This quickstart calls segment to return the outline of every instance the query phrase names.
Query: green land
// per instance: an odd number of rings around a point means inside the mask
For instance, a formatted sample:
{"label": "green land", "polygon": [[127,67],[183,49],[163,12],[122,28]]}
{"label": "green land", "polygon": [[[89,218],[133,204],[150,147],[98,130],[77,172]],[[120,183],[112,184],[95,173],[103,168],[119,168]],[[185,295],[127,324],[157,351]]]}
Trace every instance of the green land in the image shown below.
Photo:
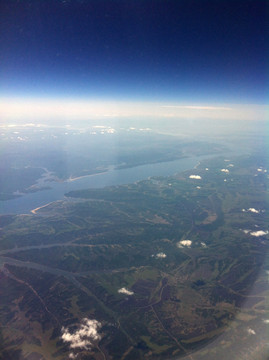
{"label": "green land", "polygon": [[[42,208],[33,215],[0,216],[1,237],[0,246],[0,360],[68,359],[71,352],[78,359],[119,359],[123,360],[184,358],[189,359],[234,359],[235,349],[240,348],[240,359],[258,359],[266,350],[268,323],[268,245],[268,176],[260,156],[245,156],[232,159],[217,158],[202,162],[196,169],[168,178],[153,178],[133,184],[72,192],[68,194],[72,201],[60,201]],[[86,349],[82,347],[73,349],[61,339],[63,327],[74,333],[84,318],[97,320],[101,325],[98,338]],[[130,293],[119,293],[123,287]],[[189,178],[190,174],[202,179]]]}

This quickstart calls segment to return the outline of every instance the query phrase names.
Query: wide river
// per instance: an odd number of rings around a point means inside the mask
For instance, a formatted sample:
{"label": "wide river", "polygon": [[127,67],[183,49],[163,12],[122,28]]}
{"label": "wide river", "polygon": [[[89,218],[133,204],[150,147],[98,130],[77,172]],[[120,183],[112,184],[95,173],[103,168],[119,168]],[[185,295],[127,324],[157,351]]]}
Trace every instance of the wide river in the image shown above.
{"label": "wide river", "polygon": [[173,161],[150,164],[129,168],[117,170],[110,170],[104,173],[97,174],[84,177],[72,181],[56,182],[47,182],[45,185],[50,187],[50,189],[26,194],[18,198],[6,201],[0,201],[0,214],[22,214],[28,213],[35,208],[43,206],[51,202],[64,199],[66,197],[63,195],[72,190],[76,190],[90,188],[101,188],[107,186],[133,183],[137,181],[146,179],[153,176],[168,176],[183,171],[194,168],[201,160],[212,157],[212,155],[207,155],[203,156],[196,156]]}

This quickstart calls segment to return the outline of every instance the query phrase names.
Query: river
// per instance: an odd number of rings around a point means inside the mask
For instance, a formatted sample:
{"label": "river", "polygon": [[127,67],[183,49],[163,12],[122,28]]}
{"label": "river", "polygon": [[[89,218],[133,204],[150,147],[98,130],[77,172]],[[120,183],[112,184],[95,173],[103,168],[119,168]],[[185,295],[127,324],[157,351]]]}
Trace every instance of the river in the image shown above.
{"label": "river", "polygon": [[91,188],[101,188],[107,186],[126,184],[146,179],[153,176],[168,176],[183,171],[194,168],[201,160],[212,157],[212,155],[203,155],[166,162],[162,162],[153,164],[149,164],[128,168],[116,170],[112,169],[106,172],[87,176],[70,181],[56,182],[57,181],[47,182],[45,185],[51,188],[33,193],[28,193],[18,198],[5,201],[0,201],[0,214],[25,214],[30,213],[31,210],[45,205],[51,202],[64,199],[66,193],[70,191]]}

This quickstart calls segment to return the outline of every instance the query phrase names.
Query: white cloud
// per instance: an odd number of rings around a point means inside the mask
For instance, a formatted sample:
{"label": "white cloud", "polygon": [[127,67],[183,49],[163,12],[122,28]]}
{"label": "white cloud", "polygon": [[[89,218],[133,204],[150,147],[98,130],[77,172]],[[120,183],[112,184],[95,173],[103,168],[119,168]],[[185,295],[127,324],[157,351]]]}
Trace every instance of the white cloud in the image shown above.
{"label": "white cloud", "polygon": [[262,321],[266,324],[269,324],[269,319],[265,319]]}
{"label": "white cloud", "polygon": [[248,211],[251,212],[256,213],[260,213],[260,210],[256,210],[255,208],[249,208]]}
{"label": "white cloud", "polygon": [[[88,350],[92,348],[92,342],[102,339],[98,331],[102,324],[96,320],[84,318],[79,326],[75,332],[71,333],[68,328],[62,327],[62,333],[61,337],[64,342],[69,343],[70,349],[83,349]],[[76,356],[72,351],[68,356],[73,360]]]}
{"label": "white cloud", "polygon": [[226,167],[234,167],[234,165],[232,164],[230,164]]}
{"label": "white cloud", "polygon": [[250,232],[250,235],[257,237],[264,236],[262,235],[267,235],[268,233],[268,231],[259,230],[259,231],[254,232]]}
{"label": "white cloud", "polygon": [[267,170],[262,168],[263,167],[261,167],[256,170],[259,172],[267,173]]}
{"label": "white cloud", "polygon": [[165,253],[161,252],[157,254],[156,253],[156,258],[166,258],[167,256]]}
{"label": "white cloud", "polygon": [[119,288],[118,293],[126,294],[124,295],[129,295],[129,296],[134,294],[134,292],[129,290],[124,287],[120,289]]}
{"label": "white cloud", "polygon": [[210,168],[205,168],[206,171],[210,170],[208,169]]}
{"label": "white cloud", "polygon": [[[242,212],[250,212],[257,213],[257,214],[261,212],[260,210],[256,210],[255,208],[251,208],[245,209],[243,207]],[[263,210],[262,212],[264,212]]]}
{"label": "white cloud", "polygon": [[190,175],[189,178],[192,179],[201,179],[203,178],[199,175]]}
{"label": "white cloud", "polygon": [[221,169],[221,172],[228,173],[229,173],[229,170],[227,169]]}
{"label": "white cloud", "polygon": [[201,246],[204,248],[207,248],[207,246],[205,242],[201,242]]}
{"label": "white cloud", "polygon": [[248,334],[252,335],[256,335],[256,333],[253,329],[249,328],[247,330]]}
{"label": "white cloud", "polygon": [[106,130],[106,132],[111,134],[115,133],[115,129],[111,128],[110,128]]}
{"label": "white cloud", "polygon": [[251,232],[251,230],[243,230],[244,233],[247,234]]}
{"label": "white cloud", "polygon": [[182,247],[182,246],[186,247],[190,247],[192,245],[192,241],[190,240],[183,240],[178,243],[178,247]]}
{"label": "white cloud", "polygon": [[200,186],[196,186],[197,189],[201,189],[201,187]]}

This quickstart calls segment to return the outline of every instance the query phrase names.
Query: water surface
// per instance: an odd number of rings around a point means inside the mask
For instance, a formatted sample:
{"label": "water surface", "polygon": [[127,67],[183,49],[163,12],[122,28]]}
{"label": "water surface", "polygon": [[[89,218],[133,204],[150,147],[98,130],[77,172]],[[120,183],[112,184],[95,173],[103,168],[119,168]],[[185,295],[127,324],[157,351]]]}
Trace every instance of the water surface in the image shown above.
{"label": "water surface", "polygon": [[43,206],[51,202],[64,199],[66,197],[63,195],[70,191],[91,188],[101,188],[107,186],[126,184],[146,179],[153,176],[168,176],[193,168],[203,159],[213,157],[209,155],[202,156],[196,156],[167,162],[163,162],[143,165],[135,167],[115,170],[114,168],[106,172],[87,176],[71,181],[58,182],[54,181],[44,184],[51,188],[37,192],[25,194],[18,198],[5,201],[0,201],[0,214],[17,214],[28,213],[35,208]]}

